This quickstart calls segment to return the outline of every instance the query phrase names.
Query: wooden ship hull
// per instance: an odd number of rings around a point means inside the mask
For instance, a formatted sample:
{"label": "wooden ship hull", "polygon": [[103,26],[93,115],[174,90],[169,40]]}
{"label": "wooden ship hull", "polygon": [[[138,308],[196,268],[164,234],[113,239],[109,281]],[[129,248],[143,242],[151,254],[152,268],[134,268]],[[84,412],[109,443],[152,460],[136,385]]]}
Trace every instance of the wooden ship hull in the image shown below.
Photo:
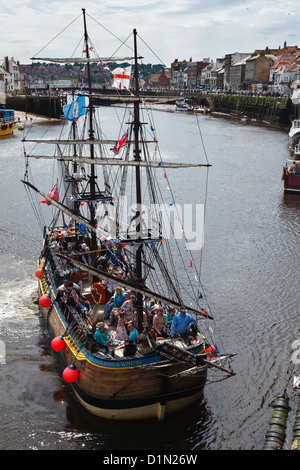
{"label": "wooden ship hull", "polygon": [[[55,299],[56,295],[55,282],[47,268],[47,261],[42,257],[40,266],[46,266],[45,273],[39,281],[39,295],[51,295],[53,301],[49,307],[40,307],[51,338],[63,337],[65,344],[64,348],[56,353],[63,368],[73,365],[78,372],[78,379],[70,384],[80,404],[91,413],[96,416],[113,420],[141,420],[155,418],[162,421],[165,416],[182,410],[201,399],[207,376],[207,364],[199,367],[197,357],[206,357],[204,350],[205,344],[202,337],[193,340],[194,344],[183,349],[174,350],[173,346],[168,352],[168,342],[163,340],[157,342],[158,348],[143,347],[142,343],[138,345],[139,350],[135,356],[124,356],[124,348],[118,351],[109,350],[105,353],[101,352],[93,353],[80,335],[78,324],[73,327]],[[169,354],[173,355],[174,360],[166,359]],[[167,349],[161,352],[161,344]],[[193,373],[185,375],[187,369]],[[196,374],[192,372],[197,369]]]}

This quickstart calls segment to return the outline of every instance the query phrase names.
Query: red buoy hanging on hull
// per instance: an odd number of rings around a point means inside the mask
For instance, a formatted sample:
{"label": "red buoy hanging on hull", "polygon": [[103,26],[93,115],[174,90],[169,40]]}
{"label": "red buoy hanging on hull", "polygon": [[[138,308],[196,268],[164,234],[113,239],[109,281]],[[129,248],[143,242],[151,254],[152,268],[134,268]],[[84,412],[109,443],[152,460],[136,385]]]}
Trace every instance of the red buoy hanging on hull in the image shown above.
{"label": "red buoy hanging on hull", "polygon": [[53,339],[51,343],[51,346],[54,351],[58,352],[64,349],[66,345],[65,340],[64,342],[63,336],[58,336]]}
{"label": "red buoy hanging on hull", "polygon": [[73,365],[69,365],[63,372],[63,377],[66,382],[71,383],[76,381],[78,377],[78,372],[77,368]]}
{"label": "red buoy hanging on hull", "polygon": [[50,297],[46,295],[44,295],[40,297],[39,302],[40,306],[46,308],[44,307],[49,307],[51,305],[52,301]]}
{"label": "red buoy hanging on hull", "polygon": [[38,268],[35,272],[36,277],[40,279],[42,278],[44,273],[43,272],[42,268]]}

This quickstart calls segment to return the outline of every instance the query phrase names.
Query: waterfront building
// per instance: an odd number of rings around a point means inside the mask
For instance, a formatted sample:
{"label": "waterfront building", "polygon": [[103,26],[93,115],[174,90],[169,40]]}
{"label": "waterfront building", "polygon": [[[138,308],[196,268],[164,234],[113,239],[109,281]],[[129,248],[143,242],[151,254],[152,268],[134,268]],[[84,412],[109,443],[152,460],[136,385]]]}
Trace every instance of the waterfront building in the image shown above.
{"label": "waterfront building", "polygon": [[184,84],[185,88],[195,89],[199,89],[201,85],[201,76],[202,72],[210,63],[209,59],[204,59],[201,61],[192,61],[192,57],[184,70]]}
{"label": "waterfront building", "polygon": [[184,72],[188,62],[186,60],[180,61],[177,60],[179,59],[175,59],[173,63],[172,61],[171,68],[171,82],[170,84],[172,88],[180,90],[184,88],[185,83],[184,78],[185,77]]}
{"label": "waterfront building", "polygon": [[20,71],[20,66],[19,62],[16,62],[13,57],[10,59],[6,56],[3,62],[1,67],[4,71],[5,93],[12,95],[19,94],[22,92],[24,83],[23,77]]}
{"label": "waterfront building", "polygon": [[279,83],[283,81],[287,83],[290,79],[289,74],[290,69],[296,65],[298,61],[299,63],[300,52],[295,52],[291,54],[286,53],[278,57],[277,59],[271,68],[269,78],[274,84]]}
{"label": "waterfront building", "polygon": [[201,87],[207,90],[210,90],[211,86],[212,72],[214,68],[214,62],[212,61],[202,70],[201,75]]}
{"label": "waterfront building", "polygon": [[223,57],[222,59],[218,58],[213,64],[211,71],[210,91],[215,91],[218,89],[223,89],[223,85],[224,67],[225,60]]}
{"label": "waterfront building", "polygon": [[238,91],[242,89],[242,85],[245,79],[245,72],[247,60],[252,57],[250,56],[247,57],[242,59],[242,60],[235,63],[229,68],[228,73],[228,77],[230,85],[230,88],[232,92]]}
{"label": "waterfront building", "polygon": [[261,88],[266,89],[270,83],[270,71],[277,59],[275,55],[268,53],[268,49],[257,53],[246,59],[245,64],[245,75],[243,80],[241,84],[242,89],[250,91],[254,91],[259,83]]}
{"label": "waterfront building", "polygon": [[2,74],[2,70],[0,67],[0,106],[1,108],[3,104],[4,106],[6,102],[5,95],[5,83],[3,79],[1,79]]}
{"label": "waterfront building", "polygon": [[167,70],[163,69],[160,73],[153,74],[149,74],[146,79],[144,87],[156,88],[160,89],[165,90],[170,88],[171,77],[171,73]]}
{"label": "waterfront building", "polygon": [[[224,89],[227,90],[231,90],[231,69],[236,63],[240,62],[244,59],[245,59],[251,55],[250,53],[242,53],[236,52],[234,53],[225,55],[224,64]],[[235,71],[232,72],[235,74]]]}

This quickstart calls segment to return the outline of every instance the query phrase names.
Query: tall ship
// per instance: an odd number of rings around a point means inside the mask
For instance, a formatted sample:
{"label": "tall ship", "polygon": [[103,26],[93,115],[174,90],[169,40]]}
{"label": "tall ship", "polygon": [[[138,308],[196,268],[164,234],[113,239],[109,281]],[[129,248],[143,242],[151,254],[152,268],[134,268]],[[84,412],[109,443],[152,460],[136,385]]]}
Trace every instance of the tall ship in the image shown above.
{"label": "tall ship", "polygon": [[[49,205],[53,210],[51,220],[44,226],[42,247],[35,272],[39,287],[39,302],[51,339],[51,345],[62,366],[63,378],[70,386],[80,404],[93,415],[113,420],[140,420],[156,418],[160,420],[197,403],[201,399],[206,382],[218,381],[235,375],[231,365],[232,354],[220,350],[221,343],[216,341],[212,325],[213,319],[195,262],[183,260],[189,243],[179,216],[175,216],[181,237],[177,237],[170,223],[170,208],[180,208],[174,201],[165,203],[160,185],[161,175],[168,184],[168,194],[175,198],[167,172],[171,169],[182,171],[208,171],[211,164],[168,161],[160,153],[156,128],[149,113],[149,122],[144,119],[145,104],[140,96],[138,37],[136,29],[132,32],[133,57],[119,58],[120,62],[132,60],[133,76],[127,67],[111,71],[118,90],[129,88],[128,81],[133,83],[131,93],[125,96],[120,93],[120,103],[125,111],[123,121],[111,126],[111,135],[104,135],[100,116],[107,108],[98,107],[102,95],[92,94],[91,63],[97,61],[106,64],[109,60],[116,62],[117,58],[100,59],[87,32],[86,12],[83,8],[84,56],[75,58],[37,58],[37,60],[64,63],[83,63],[87,86],[84,92],[80,88],[64,107],[65,120],[58,137],[24,138],[25,162],[24,187],[31,200],[37,195],[37,206],[47,212]],[[35,179],[41,182],[38,171],[43,162],[55,164],[53,186],[50,192],[35,185],[31,176],[37,163]],[[48,151],[53,147],[53,152],[39,151],[40,146]],[[33,150],[25,150],[34,143]]]}

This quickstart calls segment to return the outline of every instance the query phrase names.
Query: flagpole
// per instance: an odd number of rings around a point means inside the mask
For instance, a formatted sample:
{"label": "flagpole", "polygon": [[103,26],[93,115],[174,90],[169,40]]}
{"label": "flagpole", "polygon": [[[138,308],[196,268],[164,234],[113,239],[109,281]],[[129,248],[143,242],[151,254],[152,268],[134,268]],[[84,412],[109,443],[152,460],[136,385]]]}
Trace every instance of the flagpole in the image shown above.
{"label": "flagpole", "polygon": [[[89,138],[92,142],[94,139],[93,118],[94,108],[92,100],[92,91],[91,78],[90,63],[88,59],[87,64],[88,77],[89,97]],[[91,164],[90,187],[90,203],[91,225],[95,227],[95,216],[94,212],[93,207],[95,200],[95,167],[93,163]],[[86,50],[86,58],[89,59],[89,50],[87,29],[86,22],[85,9],[83,8],[84,33],[84,37]],[[92,231],[91,250],[94,251],[97,249],[97,242],[96,235],[95,231]],[[94,146],[92,143],[90,146],[90,157],[92,161],[94,158]],[[92,263],[94,267],[96,264],[96,253],[92,257]]]}
{"label": "flagpole", "polygon": [[[135,143],[134,156],[135,161],[138,162],[141,160],[141,151],[139,147],[140,119],[140,114],[139,101],[137,100],[134,104],[134,139]],[[141,194],[141,187],[140,168],[138,164],[136,167],[136,193],[137,215],[139,219],[139,222],[136,226],[137,237],[141,230],[141,214],[140,212],[142,199]],[[138,72],[137,49],[137,32],[135,28],[133,31],[134,39],[134,53],[135,69],[134,73],[135,89],[135,93],[136,97],[139,97],[139,76]],[[142,278],[142,261],[141,257],[142,251],[142,244],[139,244],[136,251],[136,275],[138,287],[141,288],[143,283]],[[143,326],[143,297],[141,293],[137,291],[137,302],[138,324],[138,330],[141,331]]]}

